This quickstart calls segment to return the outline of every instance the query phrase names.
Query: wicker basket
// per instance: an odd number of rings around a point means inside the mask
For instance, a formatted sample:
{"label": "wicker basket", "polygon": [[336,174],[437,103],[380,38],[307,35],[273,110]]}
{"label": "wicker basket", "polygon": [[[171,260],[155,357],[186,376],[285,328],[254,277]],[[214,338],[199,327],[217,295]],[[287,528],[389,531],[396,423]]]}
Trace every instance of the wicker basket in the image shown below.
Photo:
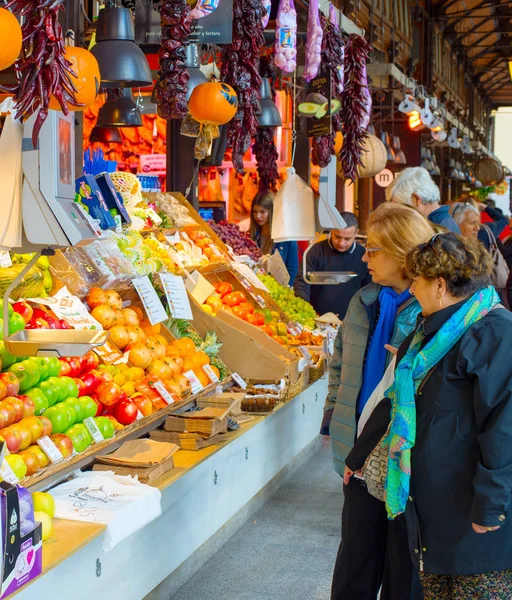
{"label": "wicker basket", "polygon": [[309,378],[309,369],[307,366],[297,379],[293,384],[290,384],[286,391],[285,396],[285,401],[288,401],[295,397],[303,391],[308,384]]}
{"label": "wicker basket", "polygon": [[317,364],[313,367],[309,367],[309,385],[317,381],[322,378],[326,371],[326,367],[327,363],[325,356],[322,356]]}

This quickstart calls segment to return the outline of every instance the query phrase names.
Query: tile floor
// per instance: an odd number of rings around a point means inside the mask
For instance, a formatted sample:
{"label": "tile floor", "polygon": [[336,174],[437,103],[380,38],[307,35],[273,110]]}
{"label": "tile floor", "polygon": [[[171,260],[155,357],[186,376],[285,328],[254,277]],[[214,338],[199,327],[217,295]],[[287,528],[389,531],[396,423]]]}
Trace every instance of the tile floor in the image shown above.
{"label": "tile floor", "polygon": [[169,600],[329,600],[331,576],[340,539],[340,516],[342,500],[340,477],[333,470],[329,441],[325,440],[321,449],[299,470],[287,480],[277,492],[220,550],[198,573]]}

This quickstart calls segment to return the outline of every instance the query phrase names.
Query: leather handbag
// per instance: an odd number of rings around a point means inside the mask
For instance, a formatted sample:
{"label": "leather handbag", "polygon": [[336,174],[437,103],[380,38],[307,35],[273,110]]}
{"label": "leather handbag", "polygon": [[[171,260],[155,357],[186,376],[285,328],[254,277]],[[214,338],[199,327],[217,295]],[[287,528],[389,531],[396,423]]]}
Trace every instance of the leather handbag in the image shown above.
{"label": "leather handbag", "polygon": [[509,275],[509,269],[505,259],[499,248],[495,237],[490,228],[486,225],[482,223],[482,227],[486,232],[488,236],[490,244],[490,249],[489,251],[493,260],[494,266],[493,272],[491,275],[491,281],[496,290],[500,290],[506,287]]}

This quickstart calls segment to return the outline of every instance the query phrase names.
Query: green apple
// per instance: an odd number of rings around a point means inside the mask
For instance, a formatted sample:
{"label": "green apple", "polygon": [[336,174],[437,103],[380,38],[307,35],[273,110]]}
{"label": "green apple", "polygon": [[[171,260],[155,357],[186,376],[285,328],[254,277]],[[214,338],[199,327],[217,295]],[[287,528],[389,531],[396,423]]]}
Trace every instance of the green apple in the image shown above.
{"label": "green apple", "polygon": [[69,405],[64,402],[58,405],[60,407],[67,412],[69,421],[68,427],[70,427],[77,422],[77,417],[76,412],[73,406]]}
{"label": "green apple", "polygon": [[48,408],[45,412],[45,416],[51,421],[52,425],[52,433],[64,433],[69,427],[70,420],[68,412],[63,405],[59,405]]}
{"label": "green apple", "polygon": [[45,383],[49,385],[56,391],[57,397],[57,402],[60,402],[64,400],[68,397],[66,388],[65,383],[62,382],[61,378],[52,376],[50,376]]}
{"label": "green apple", "polygon": [[66,393],[66,398],[75,397],[73,398],[78,398],[79,392],[77,385],[71,377],[64,376],[59,378],[65,387]]}
{"label": "green apple", "polygon": [[75,423],[81,423],[85,417],[85,413],[82,404],[78,398],[71,397],[67,399],[63,403],[66,407],[71,406],[74,410],[76,415],[75,419]]}
{"label": "green apple", "polygon": [[[8,305],[8,315],[9,319],[11,318],[14,313],[14,311],[10,303]],[[4,303],[3,299],[0,299],[0,317],[4,318],[3,317],[3,313]]]}
{"label": "green apple", "polygon": [[58,377],[60,373],[61,367],[61,365],[60,360],[54,357],[50,357],[46,360],[48,360],[49,370],[49,377]]}
{"label": "green apple", "polygon": [[4,370],[16,363],[16,357],[9,353],[5,347],[4,341],[0,341],[0,360],[2,367]]}
{"label": "green apple", "polygon": [[25,321],[23,317],[18,313],[14,313],[9,319],[8,329],[10,335],[14,333],[25,329]]}
{"label": "green apple", "polygon": [[84,414],[84,419],[91,417],[95,417],[98,407],[97,403],[89,396],[84,396],[78,399],[81,403]]}
{"label": "green apple", "polygon": [[49,407],[49,403],[47,397],[41,389],[35,387],[25,391],[24,394],[32,399],[34,403],[35,407],[35,416],[39,416],[43,414]]}
{"label": "green apple", "polygon": [[16,375],[20,383],[20,392],[22,393],[36,385],[39,381],[40,370],[39,367],[34,365],[35,364],[28,359],[10,366],[8,370]]}
{"label": "green apple", "polygon": [[50,369],[49,360],[51,360],[47,357],[38,357],[38,358],[40,365],[40,381],[46,381],[50,375]]}
{"label": "green apple", "polygon": [[105,439],[109,439],[115,435],[115,429],[112,420],[106,417],[101,416],[94,419],[100,431]]}
{"label": "green apple", "polygon": [[45,394],[48,401],[50,407],[55,405],[59,400],[59,390],[48,380],[39,383],[37,387],[42,390]]}
{"label": "green apple", "polygon": [[67,430],[66,434],[71,440],[74,448],[76,452],[83,452],[92,442],[92,438],[85,425],[81,424],[76,424]]}

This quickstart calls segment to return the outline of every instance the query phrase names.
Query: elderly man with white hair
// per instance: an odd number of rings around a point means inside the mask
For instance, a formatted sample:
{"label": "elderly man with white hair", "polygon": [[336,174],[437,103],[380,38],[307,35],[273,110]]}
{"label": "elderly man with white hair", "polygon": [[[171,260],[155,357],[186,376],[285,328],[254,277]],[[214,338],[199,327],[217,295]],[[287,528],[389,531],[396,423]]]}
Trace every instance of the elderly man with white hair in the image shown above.
{"label": "elderly man with white hair", "polygon": [[440,192],[438,187],[432,179],[426,169],[419,167],[413,167],[403,170],[386,189],[386,200],[412,206],[416,208],[427,218],[433,223],[441,226],[450,231],[460,234],[460,229],[449,213],[449,206],[440,204]]}

